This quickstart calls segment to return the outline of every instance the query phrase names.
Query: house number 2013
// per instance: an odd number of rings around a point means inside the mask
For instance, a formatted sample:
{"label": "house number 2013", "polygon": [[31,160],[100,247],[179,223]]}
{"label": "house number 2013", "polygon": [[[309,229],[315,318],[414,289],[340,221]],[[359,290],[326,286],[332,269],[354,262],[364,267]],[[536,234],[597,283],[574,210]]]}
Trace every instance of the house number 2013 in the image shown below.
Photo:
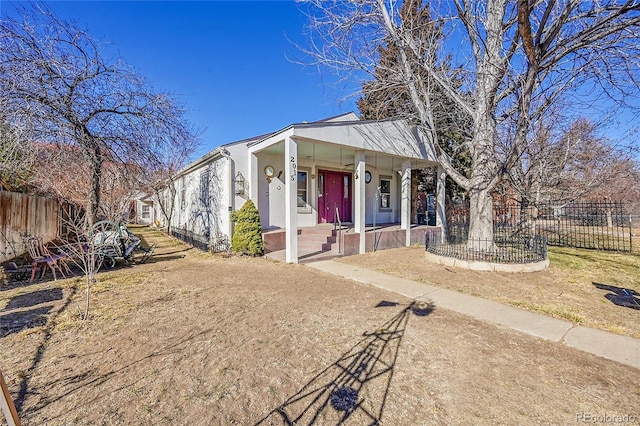
{"label": "house number 2013", "polygon": [[290,176],[291,181],[295,181],[296,177],[297,164],[296,163],[295,157],[291,156],[290,158],[291,168],[292,172]]}

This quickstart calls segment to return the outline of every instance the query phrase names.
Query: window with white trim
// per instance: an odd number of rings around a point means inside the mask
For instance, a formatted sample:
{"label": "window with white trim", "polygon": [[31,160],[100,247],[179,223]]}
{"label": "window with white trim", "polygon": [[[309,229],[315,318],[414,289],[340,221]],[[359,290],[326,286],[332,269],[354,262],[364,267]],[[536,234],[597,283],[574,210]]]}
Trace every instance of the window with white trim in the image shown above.
{"label": "window with white trim", "polygon": [[149,219],[150,217],[150,206],[147,204],[143,204],[142,207],[141,214],[141,218],[144,219]]}
{"label": "window with white trim", "polygon": [[202,172],[200,176],[200,206],[203,208],[208,208],[210,203],[209,196],[209,188],[210,174],[209,170],[205,170],[207,171]]}
{"label": "window with white trim", "polygon": [[305,170],[298,169],[297,174],[297,209],[299,213],[311,213],[311,207],[309,203],[309,172]]}
{"label": "window with white trim", "polygon": [[379,206],[381,210],[385,209],[390,210],[391,208],[391,201],[390,197],[391,193],[391,181],[390,177],[380,177],[380,184],[379,188],[380,194],[380,202]]}

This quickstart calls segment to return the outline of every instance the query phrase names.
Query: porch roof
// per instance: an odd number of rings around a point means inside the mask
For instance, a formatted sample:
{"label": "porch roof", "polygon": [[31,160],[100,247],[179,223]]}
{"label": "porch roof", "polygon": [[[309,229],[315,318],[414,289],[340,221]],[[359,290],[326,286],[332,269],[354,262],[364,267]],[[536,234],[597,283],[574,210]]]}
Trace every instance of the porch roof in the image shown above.
{"label": "porch roof", "polygon": [[367,158],[366,162],[392,162],[392,157],[415,160],[417,167],[431,165],[437,162],[434,146],[416,129],[403,120],[369,121],[354,120],[356,121],[327,121],[293,124],[260,140],[256,140],[248,144],[249,151],[253,153],[263,152],[283,154],[284,150],[283,142],[287,138],[291,138],[298,143],[298,158],[321,158],[336,162],[345,159],[351,162],[356,151],[365,151]]}

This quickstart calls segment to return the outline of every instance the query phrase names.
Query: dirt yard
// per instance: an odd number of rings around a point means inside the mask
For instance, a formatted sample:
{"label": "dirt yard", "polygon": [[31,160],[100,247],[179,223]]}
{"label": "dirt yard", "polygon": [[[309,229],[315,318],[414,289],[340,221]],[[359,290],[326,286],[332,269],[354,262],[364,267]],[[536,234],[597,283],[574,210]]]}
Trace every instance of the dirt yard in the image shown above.
{"label": "dirt yard", "polygon": [[[0,288],[0,366],[25,425],[165,425],[338,424],[342,418],[345,424],[423,425],[480,424],[575,424],[601,418],[640,422],[640,370],[536,338],[474,320],[435,306],[417,304],[391,293],[315,271],[303,265],[287,265],[262,259],[216,257],[199,253],[171,240],[144,230],[147,242],[159,242],[158,253],[150,263],[127,267],[101,274],[93,289],[91,316],[86,322],[79,320],[84,288],[81,282],[63,280]],[[454,270],[445,280],[453,286],[462,276]]]}

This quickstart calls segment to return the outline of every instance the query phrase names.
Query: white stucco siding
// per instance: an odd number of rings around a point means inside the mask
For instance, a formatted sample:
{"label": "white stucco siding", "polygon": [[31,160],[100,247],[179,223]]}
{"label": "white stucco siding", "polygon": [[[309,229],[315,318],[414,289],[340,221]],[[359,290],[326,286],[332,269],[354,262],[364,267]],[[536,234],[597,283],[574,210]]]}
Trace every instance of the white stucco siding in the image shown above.
{"label": "white stucco siding", "polygon": [[[227,217],[229,216],[229,212],[235,210],[239,210],[244,204],[248,198],[249,194],[249,172],[247,162],[247,147],[245,143],[239,143],[237,144],[229,145],[225,147],[231,160],[231,164],[229,164],[229,159],[225,157],[224,161],[232,168],[228,172],[227,194],[231,194],[231,199],[227,198]],[[237,177],[239,172],[245,182],[245,189],[244,193],[237,193],[234,182]]]}
{"label": "white stucco siding", "polygon": [[[258,209],[260,214],[262,227],[266,229],[273,228],[285,228],[285,222],[284,208],[285,204],[285,188],[284,155],[269,154],[265,153],[258,156],[257,174],[258,188]],[[263,170],[268,166],[274,167],[274,175],[269,182]]]}
{"label": "white stucco siding", "polygon": [[174,214],[172,218],[172,227],[182,229],[207,239],[214,237],[217,233],[228,234],[229,223],[228,206],[229,193],[228,174],[228,161],[224,158],[217,158],[192,169],[176,180],[176,202]]}

